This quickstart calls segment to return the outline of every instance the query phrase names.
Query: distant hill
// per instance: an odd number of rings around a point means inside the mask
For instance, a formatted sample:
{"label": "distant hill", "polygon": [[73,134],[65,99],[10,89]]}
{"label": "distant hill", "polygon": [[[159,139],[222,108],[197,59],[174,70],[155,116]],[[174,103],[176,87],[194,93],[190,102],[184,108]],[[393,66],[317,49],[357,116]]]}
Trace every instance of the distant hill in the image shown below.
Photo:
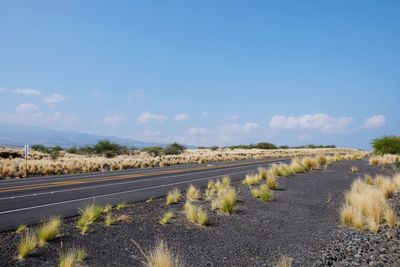
{"label": "distant hill", "polygon": [[99,140],[108,139],[112,142],[117,143],[124,146],[140,148],[152,146],[166,146],[162,144],[146,142],[123,138],[112,136],[105,136],[69,131],[62,131],[39,127],[27,126],[20,125],[0,124],[0,146],[19,146],[37,144],[42,144],[46,146],[76,147],[94,144]]}

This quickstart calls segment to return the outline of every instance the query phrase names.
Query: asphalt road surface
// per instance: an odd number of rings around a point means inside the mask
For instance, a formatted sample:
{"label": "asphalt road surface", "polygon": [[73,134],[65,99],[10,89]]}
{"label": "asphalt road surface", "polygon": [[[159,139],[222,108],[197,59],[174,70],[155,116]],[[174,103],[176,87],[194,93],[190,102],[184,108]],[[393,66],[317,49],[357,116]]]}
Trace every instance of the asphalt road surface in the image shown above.
{"label": "asphalt road surface", "polygon": [[267,160],[252,160],[207,164],[184,165],[168,167],[128,170],[122,171],[71,175],[39,177],[0,181],[0,231],[12,229],[21,224],[33,224],[51,215],[60,215],[64,217],[78,215],[78,209],[88,203],[95,202],[101,204],[115,204],[123,202],[131,203],[164,196],[170,190],[175,187],[185,190],[190,183],[200,187],[205,187],[209,179],[216,179],[228,174],[233,181],[241,179],[248,173],[256,171],[260,167],[266,167],[272,163],[287,162],[288,159],[272,159]]}

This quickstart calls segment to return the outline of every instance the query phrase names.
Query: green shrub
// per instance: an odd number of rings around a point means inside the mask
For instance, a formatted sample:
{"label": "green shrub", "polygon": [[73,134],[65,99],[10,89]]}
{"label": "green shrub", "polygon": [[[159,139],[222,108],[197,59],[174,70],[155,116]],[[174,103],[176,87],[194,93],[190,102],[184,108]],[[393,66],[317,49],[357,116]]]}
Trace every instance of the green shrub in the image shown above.
{"label": "green shrub", "polygon": [[163,153],[166,155],[178,155],[180,154],[186,149],[185,146],[179,144],[175,142],[171,144],[170,144],[163,149]]}
{"label": "green shrub", "polygon": [[377,138],[372,141],[372,147],[375,154],[400,154],[400,136],[385,136],[381,138]]}

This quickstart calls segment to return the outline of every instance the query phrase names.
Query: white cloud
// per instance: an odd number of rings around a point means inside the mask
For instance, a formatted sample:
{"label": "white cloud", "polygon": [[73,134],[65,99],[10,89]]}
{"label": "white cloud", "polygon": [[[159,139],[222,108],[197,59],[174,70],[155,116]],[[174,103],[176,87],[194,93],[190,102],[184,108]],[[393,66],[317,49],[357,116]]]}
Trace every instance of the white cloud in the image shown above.
{"label": "white cloud", "polygon": [[70,115],[65,115],[59,112],[55,112],[52,114],[46,114],[38,110],[34,107],[27,110],[27,112],[21,111],[25,109],[24,108],[19,112],[13,114],[7,113],[0,113],[0,123],[17,124],[29,125],[36,126],[51,127],[58,126],[62,128],[65,127],[69,127],[66,129],[71,129],[70,127],[76,124],[79,120],[76,116]]}
{"label": "white cloud", "polygon": [[176,116],[171,117],[171,118],[165,115],[160,114],[156,114],[148,112],[143,112],[145,113],[141,113],[137,118],[137,121],[140,123],[144,123],[152,121],[160,122],[164,122],[165,121],[170,120],[178,122],[184,121],[190,117],[188,115],[183,113],[175,115]]}
{"label": "white cloud", "polygon": [[276,115],[270,120],[269,127],[276,129],[310,129],[319,130],[325,132],[339,132],[347,130],[350,125],[353,121],[353,118],[349,117],[342,117],[336,118],[323,113],[318,113],[314,114],[307,114],[299,117],[291,116]]}
{"label": "white cloud", "polygon": [[144,123],[152,121],[162,122],[168,120],[168,117],[164,115],[149,113],[151,112],[144,112],[137,117],[137,121],[140,123]]}
{"label": "white cloud", "polygon": [[366,119],[364,125],[364,127],[369,128],[375,128],[384,126],[386,122],[385,116],[383,115],[376,115]]}
{"label": "white cloud", "polygon": [[209,115],[209,113],[207,112],[202,112],[201,116],[202,114],[202,117],[205,117]]}
{"label": "white cloud", "polygon": [[208,133],[207,129],[204,128],[192,127],[187,130],[186,130],[185,134],[190,135],[204,135]]}
{"label": "white cloud", "polygon": [[177,122],[183,121],[187,119],[188,119],[189,116],[186,114],[182,114],[184,113],[180,114],[179,114],[173,117],[174,122],[175,121],[179,121]]}
{"label": "white cloud", "polygon": [[64,96],[58,93],[55,93],[49,96],[44,97],[43,101],[48,104],[50,105],[54,105],[55,104],[66,100],[67,98]]}
{"label": "white cloud", "polygon": [[12,92],[16,94],[32,95],[37,96],[41,94],[41,92],[37,90],[33,89],[25,88],[26,89],[19,88],[15,88],[17,89],[13,89]]}
{"label": "white cloud", "polygon": [[127,120],[127,118],[124,114],[120,114],[114,113],[116,114],[110,114],[104,117],[103,120],[104,123],[111,126],[115,126],[119,125],[123,123]]}
{"label": "white cloud", "polygon": [[41,109],[37,106],[33,104],[29,103],[23,103],[21,104],[16,107],[16,111],[19,112],[35,112]]}

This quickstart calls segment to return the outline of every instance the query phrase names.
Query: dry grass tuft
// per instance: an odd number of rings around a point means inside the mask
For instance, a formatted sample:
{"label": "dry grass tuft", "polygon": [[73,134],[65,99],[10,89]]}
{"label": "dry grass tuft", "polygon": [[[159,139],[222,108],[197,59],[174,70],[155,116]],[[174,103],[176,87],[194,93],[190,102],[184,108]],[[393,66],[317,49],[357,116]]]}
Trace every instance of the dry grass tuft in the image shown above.
{"label": "dry grass tuft", "polygon": [[166,212],[163,216],[160,221],[160,224],[164,225],[169,223],[171,219],[175,218],[174,217],[174,213],[173,211],[170,211]]}
{"label": "dry grass tuft", "polygon": [[125,209],[126,207],[126,203],[124,202],[120,203],[118,203],[116,207],[117,210]]}
{"label": "dry grass tuft", "polygon": [[358,167],[356,166],[352,166],[351,168],[351,172],[354,173],[358,172]]}
{"label": "dry grass tuft", "polygon": [[199,199],[200,197],[200,190],[196,188],[193,184],[190,184],[186,192],[187,199],[191,201],[195,201]]}
{"label": "dry grass tuft", "polygon": [[247,174],[245,178],[242,182],[242,184],[248,185],[249,186],[253,185],[257,185],[261,179],[260,175],[258,174]]}
{"label": "dry grass tuft", "polygon": [[236,202],[237,198],[237,194],[235,189],[230,186],[228,186],[218,191],[217,196],[211,200],[211,205],[212,209],[217,209],[225,213],[231,214],[233,212]]}
{"label": "dry grass tuft", "polygon": [[27,225],[23,224],[20,224],[15,231],[15,233],[19,234],[20,233],[24,232],[27,228]]}
{"label": "dry grass tuft", "polygon": [[178,188],[174,188],[172,191],[168,192],[166,199],[166,204],[168,205],[175,204],[179,202],[181,198],[181,193],[179,189]]}
{"label": "dry grass tuft", "polygon": [[48,243],[46,242],[53,239],[59,234],[60,230],[61,222],[61,218],[60,216],[56,216],[54,217],[50,217],[48,221],[43,223],[37,231],[37,235],[39,243],[39,246],[43,247]]}
{"label": "dry grass tuft", "polygon": [[81,248],[73,248],[64,253],[61,253],[60,256],[59,267],[77,267],[82,265],[79,265],[79,264],[87,258],[87,254],[85,250]]}
{"label": "dry grass tuft", "polygon": [[266,183],[267,183],[269,189],[273,190],[277,189],[278,185],[278,183],[276,177],[271,175],[272,176],[268,176],[267,179]]}
{"label": "dry grass tuft", "polygon": [[79,209],[80,216],[77,223],[77,227],[80,229],[82,234],[84,234],[88,232],[90,224],[94,223],[100,216],[104,208],[94,203],[86,205],[83,209]]}
{"label": "dry grass tuft", "polygon": [[106,226],[112,226],[110,225],[114,224],[114,219],[112,213],[107,213],[105,217],[105,218],[104,222]]}
{"label": "dry grass tuft", "polygon": [[387,225],[394,226],[397,222],[397,218],[395,213],[388,203],[387,199],[393,196],[396,192],[396,184],[394,181],[395,177],[392,178],[379,175],[374,179],[368,178],[363,180],[357,179],[352,183],[351,188],[345,195],[345,202],[342,207],[340,213],[342,224],[346,226],[361,230],[367,227],[371,233],[375,233],[379,232],[380,224],[386,221]]}
{"label": "dry grass tuft", "polygon": [[180,257],[171,252],[167,245],[168,244],[163,241],[158,241],[158,242],[154,249],[147,253],[144,252],[141,248],[135,241],[131,240],[138,248],[145,259],[144,263],[143,261],[144,266],[149,267],[184,267],[184,265]]}
{"label": "dry grass tuft", "polygon": [[262,199],[264,201],[268,201],[271,199],[272,195],[272,194],[267,184],[263,184],[259,186],[251,189],[251,193],[253,196],[253,197]]}
{"label": "dry grass tuft", "polygon": [[195,205],[190,202],[187,201],[184,206],[184,211],[187,219],[192,222],[201,225],[207,225],[208,221],[208,216],[205,210],[203,209],[199,206]]}
{"label": "dry grass tuft", "polygon": [[35,233],[31,229],[27,229],[23,234],[20,241],[17,246],[18,258],[19,260],[23,260],[25,259],[33,252],[36,247],[38,242]]}
{"label": "dry grass tuft", "polygon": [[292,265],[292,263],[293,259],[285,256],[284,257],[283,256],[276,265],[276,267],[291,267]]}

